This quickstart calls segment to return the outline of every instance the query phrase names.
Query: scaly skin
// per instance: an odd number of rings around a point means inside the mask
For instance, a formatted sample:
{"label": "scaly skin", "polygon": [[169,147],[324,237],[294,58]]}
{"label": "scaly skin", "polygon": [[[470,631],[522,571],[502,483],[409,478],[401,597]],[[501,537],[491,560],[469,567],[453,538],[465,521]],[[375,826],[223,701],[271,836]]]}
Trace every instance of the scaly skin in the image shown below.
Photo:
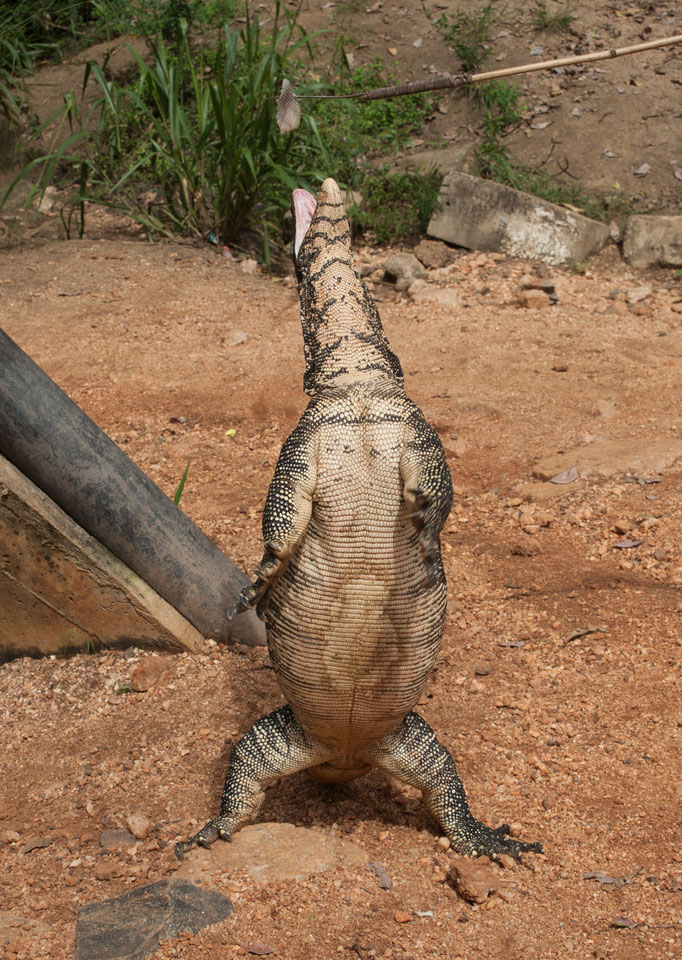
{"label": "scaly skin", "polygon": [[306,360],[304,387],[312,398],[282,450],[266,500],[263,518],[264,552],[254,583],[243,591],[235,612],[255,606],[266,623],[271,660],[288,705],[259,720],[235,747],[230,762],[219,816],[188,841],[176,845],[176,853],[228,836],[259,812],[264,788],[277,777],[303,769],[326,781],[351,779],[376,766],[421,789],[429,807],[457,851],[470,855],[519,854],[542,847],[509,839],[507,825],[491,831],[472,816],[453,759],[424,720],[412,711],[420,698],[439,649],[446,611],[446,586],[438,538],[452,503],[452,485],[440,440],[417,406],[404,394],[402,370],[385,337],[374,301],[357,274],[350,246],[350,233],[337,184],[327,179],[315,201],[296,192],[293,203],[300,249],[294,249]]}

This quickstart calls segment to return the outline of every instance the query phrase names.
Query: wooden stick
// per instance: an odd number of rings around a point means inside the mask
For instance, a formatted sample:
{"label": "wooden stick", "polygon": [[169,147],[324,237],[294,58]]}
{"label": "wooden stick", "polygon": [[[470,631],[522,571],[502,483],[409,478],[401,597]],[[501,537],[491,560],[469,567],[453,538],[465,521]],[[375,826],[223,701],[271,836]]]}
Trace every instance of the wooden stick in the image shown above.
{"label": "wooden stick", "polygon": [[558,67],[609,59],[682,43],[682,34],[671,37],[664,38],[622,48],[599,51],[593,53],[556,59],[474,74],[464,73],[434,80],[416,81],[372,90],[354,94],[330,95],[297,95],[297,99],[333,99],[350,98],[366,100],[373,100],[463,86],[499,78]]}

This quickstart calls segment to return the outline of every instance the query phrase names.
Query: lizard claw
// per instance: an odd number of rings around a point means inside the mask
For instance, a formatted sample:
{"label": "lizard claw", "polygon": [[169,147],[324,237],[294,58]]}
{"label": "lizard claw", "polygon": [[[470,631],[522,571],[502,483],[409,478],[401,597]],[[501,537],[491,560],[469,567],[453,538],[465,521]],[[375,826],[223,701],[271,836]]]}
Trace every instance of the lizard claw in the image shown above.
{"label": "lizard claw", "polygon": [[207,848],[217,839],[227,840],[231,840],[230,830],[223,817],[219,816],[208,823],[196,834],[188,840],[183,842],[177,842],[174,847],[174,853],[178,860],[182,860],[184,853],[196,846]]}
{"label": "lizard claw", "polygon": [[450,837],[453,847],[461,854],[474,857],[487,856],[492,860],[498,860],[500,855],[510,856],[521,863],[521,854],[526,852],[543,853],[543,845],[538,842],[525,842],[509,837],[510,825],[505,823],[496,828],[489,828],[471,815],[464,824],[457,826],[454,835]]}

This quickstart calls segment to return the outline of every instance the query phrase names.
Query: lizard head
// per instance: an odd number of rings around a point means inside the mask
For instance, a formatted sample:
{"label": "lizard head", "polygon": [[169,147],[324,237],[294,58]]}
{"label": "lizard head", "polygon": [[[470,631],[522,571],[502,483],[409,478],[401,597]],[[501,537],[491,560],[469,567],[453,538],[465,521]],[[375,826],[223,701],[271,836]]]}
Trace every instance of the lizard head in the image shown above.
{"label": "lizard head", "polygon": [[340,188],[334,180],[330,178],[324,181],[316,198],[304,190],[293,190],[292,209],[294,227],[292,253],[298,284],[306,363],[304,386],[306,392],[362,381],[392,378],[402,383],[402,372],[399,361],[391,350],[383,330],[378,311],[369,291],[358,275],[351,248],[351,235]]}

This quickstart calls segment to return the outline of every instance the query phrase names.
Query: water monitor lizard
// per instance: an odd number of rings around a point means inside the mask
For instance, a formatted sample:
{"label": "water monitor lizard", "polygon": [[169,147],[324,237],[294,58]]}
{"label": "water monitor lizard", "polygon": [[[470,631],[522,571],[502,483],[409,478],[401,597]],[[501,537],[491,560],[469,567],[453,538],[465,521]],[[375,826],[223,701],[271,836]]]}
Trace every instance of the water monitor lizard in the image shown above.
{"label": "water monitor lizard", "polygon": [[316,198],[301,189],[293,193],[294,233],[292,251],[298,283],[306,365],[304,387],[311,399],[298,424],[284,444],[268,492],[263,515],[264,552],[254,583],[243,590],[235,612],[255,606],[265,620],[270,657],[288,704],[259,720],[233,748],[218,816],[175,850],[179,857],[191,847],[227,838],[259,813],[266,787],[278,777],[305,769],[326,782],[353,779],[375,766],[422,790],[426,803],[456,850],[469,855],[519,854],[543,847],[511,838],[506,824],[492,830],[472,816],[453,759],[426,722],[412,709],[419,701],[439,650],[446,609],[446,585],[438,537],[452,505],[452,484],[440,440],[415,403],[404,394],[402,369],[386,338],[373,299],[357,273],[350,245],[350,232],[338,184],[328,178]]}

